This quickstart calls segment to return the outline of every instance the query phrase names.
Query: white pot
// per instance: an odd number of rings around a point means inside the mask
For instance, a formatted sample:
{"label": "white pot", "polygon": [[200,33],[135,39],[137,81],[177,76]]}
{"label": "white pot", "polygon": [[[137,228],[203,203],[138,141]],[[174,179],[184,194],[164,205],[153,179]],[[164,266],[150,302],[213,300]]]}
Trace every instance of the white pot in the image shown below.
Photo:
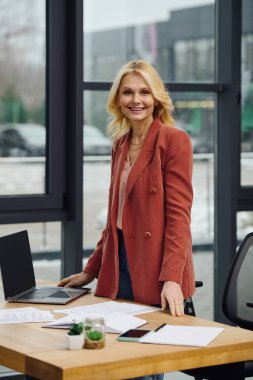
{"label": "white pot", "polygon": [[65,334],[65,339],[67,347],[70,350],[79,350],[83,348],[84,344],[84,334],[77,335],[73,335]]}

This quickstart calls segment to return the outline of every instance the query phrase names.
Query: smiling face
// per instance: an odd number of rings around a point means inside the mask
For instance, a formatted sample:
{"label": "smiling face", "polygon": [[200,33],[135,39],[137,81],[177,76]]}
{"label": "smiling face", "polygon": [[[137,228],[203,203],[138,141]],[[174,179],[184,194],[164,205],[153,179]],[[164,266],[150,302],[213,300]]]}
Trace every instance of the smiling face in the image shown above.
{"label": "smiling face", "polygon": [[153,120],[153,113],[155,104],[155,100],[151,90],[149,86],[142,76],[138,74],[132,73],[126,75],[122,80],[121,84],[119,88],[118,99],[118,106],[120,106],[122,111],[126,118],[130,121],[131,125],[139,125],[143,123],[147,124],[151,124]]}

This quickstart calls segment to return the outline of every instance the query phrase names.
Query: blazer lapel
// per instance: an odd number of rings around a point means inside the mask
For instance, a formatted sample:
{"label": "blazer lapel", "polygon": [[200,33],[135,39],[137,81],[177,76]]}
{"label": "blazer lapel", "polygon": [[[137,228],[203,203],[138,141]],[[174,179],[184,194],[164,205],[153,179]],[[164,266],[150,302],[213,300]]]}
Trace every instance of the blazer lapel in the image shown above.
{"label": "blazer lapel", "polygon": [[142,150],[139,155],[130,172],[127,183],[126,189],[125,200],[126,200],[130,193],[134,185],[145,168],[150,162],[154,154],[156,145],[156,138],[161,125],[161,124],[158,118],[156,118],[152,124],[150,128],[149,132],[145,140]]}
{"label": "blazer lapel", "polygon": [[129,135],[131,134],[129,132],[122,140],[117,148],[116,154],[114,160],[115,160],[114,165],[114,169],[112,177],[112,183],[111,185],[113,189],[111,208],[111,222],[113,226],[116,226],[117,222],[118,207],[119,193],[119,187],[121,175],[128,151],[130,139]]}

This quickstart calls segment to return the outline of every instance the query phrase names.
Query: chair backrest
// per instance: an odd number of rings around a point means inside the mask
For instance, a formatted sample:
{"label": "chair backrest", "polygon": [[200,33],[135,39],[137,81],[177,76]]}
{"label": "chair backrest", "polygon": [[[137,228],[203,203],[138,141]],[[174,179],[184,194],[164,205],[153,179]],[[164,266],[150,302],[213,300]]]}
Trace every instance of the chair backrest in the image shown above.
{"label": "chair backrest", "polygon": [[246,305],[249,302],[253,302],[253,233],[249,233],[242,242],[235,256],[229,272],[224,292],[222,305],[224,314],[238,326],[248,329],[253,330],[253,308]]}

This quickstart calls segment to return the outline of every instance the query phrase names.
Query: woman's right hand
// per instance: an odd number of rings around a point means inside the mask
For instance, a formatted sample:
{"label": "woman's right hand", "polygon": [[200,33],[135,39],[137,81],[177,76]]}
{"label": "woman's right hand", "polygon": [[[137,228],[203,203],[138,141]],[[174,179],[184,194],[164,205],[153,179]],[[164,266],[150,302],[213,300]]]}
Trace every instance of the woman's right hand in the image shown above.
{"label": "woman's right hand", "polygon": [[57,286],[62,287],[78,287],[89,284],[91,282],[94,280],[94,277],[93,277],[87,273],[83,272],[80,272],[80,273],[72,275],[68,277],[62,279],[57,285]]}

